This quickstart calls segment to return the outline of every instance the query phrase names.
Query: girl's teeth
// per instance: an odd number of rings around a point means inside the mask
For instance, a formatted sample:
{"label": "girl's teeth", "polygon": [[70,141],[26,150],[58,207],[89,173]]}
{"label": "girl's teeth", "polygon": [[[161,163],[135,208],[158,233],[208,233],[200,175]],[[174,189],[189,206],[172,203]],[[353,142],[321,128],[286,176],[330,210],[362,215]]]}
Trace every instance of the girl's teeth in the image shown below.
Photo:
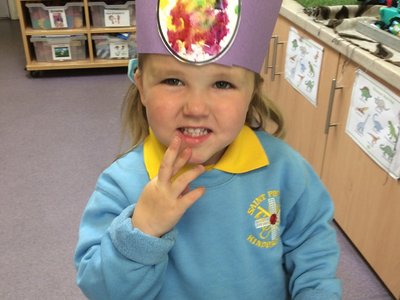
{"label": "girl's teeth", "polygon": [[182,130],[183,134],[188,135],[194,137],[202,136],[207,134],[208,132],[208,130],[204,128],[183,128]]}

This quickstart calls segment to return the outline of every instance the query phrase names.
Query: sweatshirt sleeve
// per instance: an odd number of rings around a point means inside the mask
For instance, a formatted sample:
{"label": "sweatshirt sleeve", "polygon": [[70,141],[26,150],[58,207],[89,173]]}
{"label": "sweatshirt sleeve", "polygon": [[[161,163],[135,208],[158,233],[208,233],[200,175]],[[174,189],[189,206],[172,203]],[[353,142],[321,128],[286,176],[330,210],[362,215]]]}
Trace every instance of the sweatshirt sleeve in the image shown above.
{"label": "sweatshirt sleeve", "polygon": [[174,230],[159,238],[147,235],[132,226],[131,217],[135,206],[127,198],[124,192],[113,178],[103,173],[100,177],[95,190],[91,197],[83,214],[79,231],[79,238],[75,253],[74,260],[77,271],[77,283],[85,295],[90,299],[111,299],[115,300],[122,299],[154,299],[160,290],[163,283],[163,279],[168,263],[168,254],[175,242],[176,234]]}
{"label": "sweatshirt sleeve", "polygon": [[296,188],[289,187],[289,198],[296,199],[287,210],[285,229],[282,235],[282,239],[284,247],[284,260],[285,266],[289,274],[289,290],[294,300],[315,300],[319,299],[330,300],[337,300],[341,299],[341,286],[340,282],[336,277],[336,273],[339,256],[339,250],[336,237],[336,232],[332,225],[333,211],[333,204],[326,190],[318,177],[311,168],[305,161],[304,165],[299,167],[297,171],[295,182]]}

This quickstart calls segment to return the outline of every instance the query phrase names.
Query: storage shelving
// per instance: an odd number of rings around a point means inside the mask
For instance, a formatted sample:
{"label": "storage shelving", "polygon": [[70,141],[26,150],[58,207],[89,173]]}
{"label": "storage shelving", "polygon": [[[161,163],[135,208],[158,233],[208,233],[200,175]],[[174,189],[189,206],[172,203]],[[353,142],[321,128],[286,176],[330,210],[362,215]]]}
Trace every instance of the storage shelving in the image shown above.
{"label": "storage shelving", "polygon": [[[308,160],[319,175],[331,194],[335,207],[335,220],[396,299],[400,299],[400,237],[399,233],[400,225],[400,181],[393,179],[367,155],[363,151],[346,132],[346,125],[352,97],[353,85],[357,70],[366,69],[308,32],[293,21],[280,15],[271,42],[270,52],[266,60],[263,74],[264,80],[264,90],[269,98],[280,108],[286,121],[287,133],[285,140]],[[304,37],[324,46],[318,94],[318,103],[315,107],[284,78],[286,49],[289,45],[289,31],[292,26]],[[369,75],[396,95],[400,95],[400,89],[392,83],[379,78],[370,71]]]}
{"label": "storage shelving", "polygon": [[[117,27],[93,27],[91,23],[89,0],[74,0],[83,4],[83,28],[77,28],[42,29],[34,29],[31,25],[29,11],[25,5],[28,3],[38,3],[38,0],[16,0],[17,7],[26,62],[26,70],[31,72],[32,76],[37,71],[49,70],[66,69],[98,68],[111,67],[125,67],[128,63],[129,59],[102,59],[96,58],[94,42],[92,39],[92,34],[131,33],[133,34],[137,31],[135,26]],[[87,39],[86,46],[87,58],[82,60],[72,60],[45,62],[40,62],[36,60],[35,55],[34,48],[29,39],[33,36],[54,36],[57,35],[84,35]],[[46,1],[47,3],[52,1]]]}

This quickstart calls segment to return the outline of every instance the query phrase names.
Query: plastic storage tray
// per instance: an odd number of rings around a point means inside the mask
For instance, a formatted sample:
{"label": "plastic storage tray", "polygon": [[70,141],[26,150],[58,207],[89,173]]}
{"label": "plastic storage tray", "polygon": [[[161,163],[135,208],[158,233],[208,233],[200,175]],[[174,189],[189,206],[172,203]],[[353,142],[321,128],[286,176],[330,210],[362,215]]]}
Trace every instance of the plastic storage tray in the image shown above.
{"label": "plastic storage tray", "polygon": [[136,48],[136,42],[134,34],[130,34],[128,38],[126,39],[111,35],[92,35],[92,40],[94,41],[96,57],[102,59],[127,59],[136,57],[137,53]]}
{"label": "plastic storage tray", "polygon": [[32,26],[33,29],[50,29],[73,28],[83,28],[83,3],[75,2],[70,2],[62,6],[46,6],[42,3],[26,3],[26,7],[29,9]]}
{"label": "plastic storage tray", "polygon": [[54,35],[56,36],[32,36],[30,40],[34,46],[36,57],[37,62],[56,62],[61,61],[82,60],[86,58],[86,43],[87,37],[83,35],[61,36]]}
{"label": "plastic storage tray", "polygon": [[129,1],[124,4],[114,5],[109,5],[104,2],[89,2],[90,11],[92,20],[92,25],[95,27],[127,27],[136,25],[135,10],[135,1]]}
{"label": "plastic storage tray", "polygon": [[373,23],[368,22],[364,21],[358,21],[356,24],[356,30],[362,34],[372,39],[397,51],[400,52],[400,37],[396,36],[376,27]]}

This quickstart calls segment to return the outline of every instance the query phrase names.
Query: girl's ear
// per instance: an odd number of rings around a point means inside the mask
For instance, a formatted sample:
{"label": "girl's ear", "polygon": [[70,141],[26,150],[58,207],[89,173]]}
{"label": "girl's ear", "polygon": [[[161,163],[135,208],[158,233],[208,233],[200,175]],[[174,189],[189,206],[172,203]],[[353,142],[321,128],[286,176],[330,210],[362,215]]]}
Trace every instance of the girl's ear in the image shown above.
{"label": "girl's ear", "polygon": [[144,100],[143,85],[142,75],[139,69],[138,68],[134,74],[134,81],[140,96],[140,99],[143,105],[145,106]]}

